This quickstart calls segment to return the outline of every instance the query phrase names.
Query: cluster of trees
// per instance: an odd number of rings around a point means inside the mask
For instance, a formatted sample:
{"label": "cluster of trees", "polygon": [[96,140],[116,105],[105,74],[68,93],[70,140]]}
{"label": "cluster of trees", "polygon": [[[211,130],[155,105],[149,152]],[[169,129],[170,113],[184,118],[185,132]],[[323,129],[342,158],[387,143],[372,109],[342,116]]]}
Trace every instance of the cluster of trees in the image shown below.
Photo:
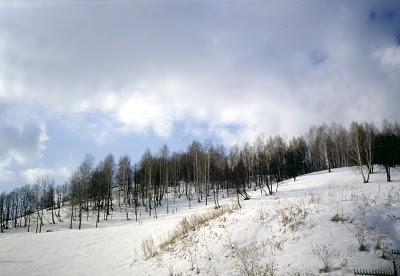
{"label": "cluster of trees", "polygon": [[364,182],[369,182],[369,176],[373,171],[374,165],[379,164],[385,167],[388,181],[391,181],[391,168],[400,164],[400,127],[397,123],[392,124],[385,121],[381,130],[377,129],[373,124],[353,122],[348,129],[338,124],[315,126],[311,127],[306,135],[289,139],[279,135],[268,137],[261,136],[253,143],[228,149],[221,145],[203,144],[196,141],[192,142],[185,151],[171,152],[165,144],[158,153],[151,153],[148,149],[137,164],[132,164],[129,156],[123,156],[116,162],[112,154],[107,155],[104,160],[95,165],[92,155],[88,155],[72,175],[68,183],[58,186],[49,178],[38,180],[35,184],[16,189],[10,193],[0,195],[0,219],[1,231],[8,228],[11,223],[15,226],[30,227],[30,218],[35,215],[36,231],[41,231],[43,210],[51,210],[52,216],[51,223],[55,223],[54,217],[61,221],[60,208],[67,201],[70,214],[70,229],[76,220],[80,229],[84,215],[88,221],[90,215],[95,218],[97,226],[101,219],[108,220],[113,211],[117,207],[126,213],[126,219],[130,219],[131,213],[137,221],[142,214],[142,209],[150,215],[157,217],[157,210],[162,204],[166,204],[167,214],[177,198],[186,197],[189,204],[194,200],[219,207],[219,198],[234,195],[240,205],[239,198],[246,200],[250,198],[247,192],[250,189],[259,189],[262,194],[270,195],[278,190],[280,181],[311,172],[353,165],[359,166]]}
{"label": "cluster of trees", "polygon": [[7,194],[4,192],[0,194],[0,232],[2,232],[10,227],[27,227],[27,231],[29,232],[31,228],[31,218],[35,217],[35,232],[41,232],[43,223],[44,213],[45,210],[51,211],[51,221],[48,222],[54,224],[58,221],[62,221],[60,213],[62,202],[64,202],[68,187],[67,184],[55,186],[54,180],[48,177],[40,178],[32,185],[27,185],[15,189]]}

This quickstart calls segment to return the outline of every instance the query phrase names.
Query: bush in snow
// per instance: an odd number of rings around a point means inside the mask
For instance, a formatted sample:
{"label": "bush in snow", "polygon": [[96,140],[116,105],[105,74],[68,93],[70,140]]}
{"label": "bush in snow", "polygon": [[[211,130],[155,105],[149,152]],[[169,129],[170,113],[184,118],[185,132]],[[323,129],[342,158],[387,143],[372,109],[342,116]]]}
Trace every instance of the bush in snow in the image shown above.
{"label": "bush in snow", "polygon": [[308,202],[309,204],[313,204],[317,205],[321,203],[321,196],[318,194],[314,192],[310,192],[307,196],[308,198]]}
{"label": "bush in snow", "polygon": [[175,272],[177,273],[174,272],[172,267],[170,267],[169,270],[169,276],[182,276],[183,275],[182,272]]}
{"label": "bush in snow", "polygon": [[315,257],[319,258],[322,263],[323,263],[323,268],[319,271],[322,272],[329,272],[332,268],[336,259],[340,257],[340,255],[338,251],[334,249],[331,245],[321,245],[317,244],[312,246],[312,252]]}
{"label": "bush in snow", "polygon": [[382,253],[381,257],[384,259],[388,259],[389,260],[393,258],[393,255],[391,249],[390,250],[391,246],[386,242],[385,242],[383,243],[382,244]]}
{"label": "bush in snow", "polygon": [[367,251],[366,241],[367,237],[367,232],[362,226],[358,226],[357,229],[356,233],[355,235],[359,245],[359,250],[362,251]]}
{"label": "bush in snow", "polygon": [[355,203],[355,209],[356,213],[358,210],[359,215],[362,216],[367,215],[365,214],[370,213],[373,207],[376,203],[376,199],[371,193],[367,193],[360,192],[356,193],[352,193],[351,197],[353,202]]}
{"label": "bush in snow", "polygon": [[267,210],[267,207],[260,205],[257,209],[256,218],[256,222],[260,222],[266,220],[269,216],[269,214]]}
{"label": "bush in snow", "polygon": [[231,253],[231,255],[234,259],[234,265],[235,269],[243,275],[252,276],[259,276],[257,275],[266,276],[272,276],[276,274],[277,269],[274,258],[268,260],[265,255],[265,249],[263,245],[255,243],[244,247],[239,247],[233,246]]}
{"label": "bush in snow", "polygon": [[391,208],[394,202],[399,202],[400,200],[400,193],[399,191],[395,191],[394,187],[391,187],[391,188],[387,194],[386,199],[386,203],[385,205],[390,208]]}
{"label": "bush in snow", "polygon": [[377,233],[375,239],[375,249],[380,250],[378,249],[383,249],[383,246],[385,241],[387,237],[388,236],[382,233]]}
{"label": "bush in snow", "polygon": [[197,274],[201,273],[198,265],[198,255],[199,251],[197,245],[198,245],[198,241],[196,237],[192,235],[187,238],[184,243],[183,250],[188,253],[189,258],[190,260],[191,268],[189,269],[194,270],[195,270]]}
{"label": "bush in snow", "polygon": [[154,239],[150,236],[142,241],[142,248],[143,254],[146,260],[147,259],[154,257],[157,253],[157,251],[154,243]]}
{"label": "bush in snow", "polygon": [[305,219],[309,213],[309,212],[305,207],[305,206],[304,202],[296,203],[292,202],[285,205],[280,208],[279,208],[277,212],[280,220],[283,224],[284,226],[288,226],[290,230],[294,231],[302,224],[303,224]]}
{"label": "bush in snow", "polygon": [[336,214],[331,218],[331,221],[338,222],[343,222],[347,221],[347,216],[346,218],[343,212],[343,208],[341,211],[337,210]]}
{"label": "bush in snow", "polygon": [[194,231],[205,225],[211,221],[220,217],[227,213],[231,213],[235,210],[239,208],[235,203],[231,205],[224,205],[217,209],[212,209],[208,212],[204,214],[198,215],[194,215],[187,219],[186,217],[181,220],[178,225],[164,242],[161,243],[160,248],[163,250],[168,250],[175,242],[184,238],[188,236],[191,231]]}

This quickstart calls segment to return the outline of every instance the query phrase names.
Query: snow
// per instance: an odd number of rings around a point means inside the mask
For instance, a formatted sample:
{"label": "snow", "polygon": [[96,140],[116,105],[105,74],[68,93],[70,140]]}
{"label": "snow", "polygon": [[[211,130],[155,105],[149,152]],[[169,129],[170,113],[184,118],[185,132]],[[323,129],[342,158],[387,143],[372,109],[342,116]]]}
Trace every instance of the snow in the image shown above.
{"label": "snow", "polygon": [[[241,208],[210,221],[205,225],[197,228],[171,246],[170,250],[161,250],[158,246],[177,226],[183,218],[196,214],[210,212],[212,205],[198,204],[194,199],[190,210],[185,199],[170,206],[169,214],[163,209],[158,210],[158,218],[150,217],[143,212],[141,222],[135,222],[134,213],[130,213],[131,220],[125,221],[124,208],[114,214],[113,219],[106,222],[100,221],[100,228],[94,228],[94,220],[87,221],[84,215],[82,230],[69,230],[68,208],[63,209],[64,222],[53,225],[45,223],[42,234],[27,233],[25,229],[13,229],[0,235],[0,275],[196,275],[242,275],[241,271],[248,262],[255,263],[254,270],[274,266],[278,275],[322,273],[323,264],[319,258],[313,254],[313,249],[326,247],[331,250],[329,275],[351,275],[355,268],[391,268],[391,261],[381,258],[382,249],[375,249],[378,238],[390,248],[400,248],[400,221],[394,217],[400,217],[400,178],[398,174],[393,176],[393,182],[387,183],[382,170],[371,175],[371,183],[364,184],[356,168],[340,168],[329,173],[325,171],[298,177],[297,181],[288,180],[281,183],[278,192],[272,196],[261,195],[259,190],[249,192],[251,200],[241,201]],[[157,247],[157,256],[147,259],[142,255],[142,241],[152,236]],[[363,232],[368,251],[360,251],[356,235]],[[330,219],[338,212],[343,214],[345,221],[336,223]],[[232,205],[235,197],[222,199],[219,203]],[[290,211],[295,214],[287,221],[283,221],[284,214],[290,216]],[[44,232],[50,228],[53,232]]]}

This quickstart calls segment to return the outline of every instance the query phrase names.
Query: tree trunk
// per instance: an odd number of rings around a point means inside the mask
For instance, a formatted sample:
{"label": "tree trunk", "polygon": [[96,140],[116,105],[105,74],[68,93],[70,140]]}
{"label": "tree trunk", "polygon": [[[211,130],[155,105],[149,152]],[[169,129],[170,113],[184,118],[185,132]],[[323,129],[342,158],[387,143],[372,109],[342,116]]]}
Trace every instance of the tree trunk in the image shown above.
{"label": "tree trunk", "polygon": [[43,224],[42,220],[42,216],[40,216],[40,220],[39,233],[41,233],[42,226]]}
{"label": "tree trunk", "polygon": [[80,202],[79,207],[79,226],[78,228],[80,231],[81,227],[82,213],[82,205]]}
{"label": "tree trunk", "polygon": [[239,193],[236,194],[237,198],[237,203],[239,207],[240,209],[241,207],[239,196]]}
{"label": "tree trunk", "polygon": [[38,233],[39,223],[39,211],[37,212],[36,225],[36,229],[35,233]]}
{"label": "tree trunk", "polygon": [[28,216],[28,227],[27,232],[31,231],[30,230],[30,213]]}
{"label": "tree trunk", "polygon": [[96,229],[98,227],[100,212],[100,201],[98,201],[97,208],[97,212],[96,225]]}
{"label": "tree trunk", "polygon": [[75,205],[71,204],[71,210],[70,225],[70,229],[72,229],[73,215],[74,206]]}
{"label": "tree trunk", "polygon": [[368,182],[366,178],[365,177],[363,170],[363,165],[362,164],[358,167],[360,167],[360,170],[363,178],[363,182],[366,183]]}
{"label": "tree trunk", "polygon": [[391,178],[390,167],[389,165],[385,165],[385,169],[388,183],[389,182],[391,182]]}
{"label": "tree trunk", "polygon": [[54,204],[52,207],[52,213],[51,211],[52,217],[52,223],[55,224],[54,215]]}

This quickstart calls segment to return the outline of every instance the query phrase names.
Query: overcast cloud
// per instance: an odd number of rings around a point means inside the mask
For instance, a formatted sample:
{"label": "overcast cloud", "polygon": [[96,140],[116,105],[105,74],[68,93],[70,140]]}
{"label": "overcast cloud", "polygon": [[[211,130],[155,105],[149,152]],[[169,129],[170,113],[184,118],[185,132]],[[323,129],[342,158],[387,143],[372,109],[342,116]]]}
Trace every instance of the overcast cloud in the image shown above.
{"label": "overcast cloud", "polygon": [[[0,3],[0,189],[34,180],[34,176],[46,173],[63,179],[84,156],[86,144],[93,144],[112,152],[121,137],[130,137],[130,143],[139,143],[140,137],[146,135],[155,141],[176,140],[183,135],[192,139],[210,139],[230,145],[252,140],[260,133],[270,134],[283,133],[289,136],[301,134],[312,124],[335,122],[347,124],[353,120],[373,121],[379,125],[384,118],[394,121],[400,119],[400,47],[400,5],[396,1],[110,1],[41,1],[39,5],[28,2]],[[81,149],[66,159],[66,149],[46,148],[50,140],[63,146],[63,134],[50,129],[62,129],[82,143],[75,146]],[[46,160],[46,156],[58,156],[58,165]],[[141,143],[140,147],[143,151],[148,145]]]}

